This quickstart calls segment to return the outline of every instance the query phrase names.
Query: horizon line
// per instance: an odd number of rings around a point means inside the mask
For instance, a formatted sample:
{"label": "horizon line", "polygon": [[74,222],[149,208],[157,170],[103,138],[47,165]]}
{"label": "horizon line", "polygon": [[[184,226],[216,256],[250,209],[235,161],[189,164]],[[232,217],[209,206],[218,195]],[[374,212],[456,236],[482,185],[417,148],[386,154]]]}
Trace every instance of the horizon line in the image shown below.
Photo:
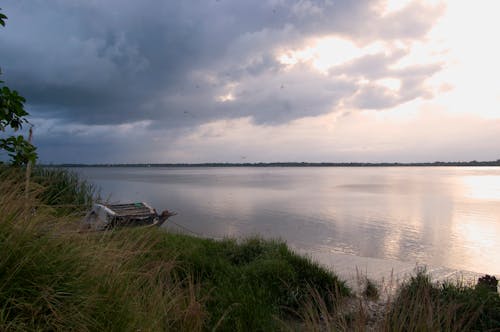
{"label": "horizon line", "polygon": [[151,163],[147,162],[135,163],[41,163],[40,166],[45,167],[133,167],[198,167],[202,166],[207,167],[257,167],[274,166],[278,167],[315,166],[331,167],[348,166],[356,167],[365,166],[500,166],[500,159],[492,161],[479,161],[475,160],[469,161],[447,161],[419,162],[211,162],[189,163]]}

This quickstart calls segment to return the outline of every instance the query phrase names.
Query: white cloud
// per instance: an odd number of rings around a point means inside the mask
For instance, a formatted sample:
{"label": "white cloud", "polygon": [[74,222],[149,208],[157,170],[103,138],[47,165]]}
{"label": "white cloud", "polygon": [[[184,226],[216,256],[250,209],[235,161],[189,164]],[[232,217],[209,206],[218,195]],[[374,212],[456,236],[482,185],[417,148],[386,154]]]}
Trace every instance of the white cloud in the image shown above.
{"label": "white cloud", "polygon": [[375,83],[377,84],[387,88],[395,92],[397,92],[400,90],[401,86],[401,80],[396,78],[382,78],[384,79],[376,80]]}
{"label": "white cloud", "polygon": [[217,100],[220,102],[227,102],[234,101],[235,99],[234,95],[231,92],[227,93],[228,94],[218,96],[216,99]]}
{"label": "white cloud", "polygon": [[304,42],[304,47],[298,49],[282,50],[277,56],[277,60],[281,63],[288,66],[293,66],[300,63],[307,63],[313,68],[324,74],[328,74],[329,70],[333,67],[338,66],[365,56],[384,52],[387,48],[382,41],[375,41],[363,46],[359,46],[350,39],[336,36],[327,36],[329,37],[312,38]]}

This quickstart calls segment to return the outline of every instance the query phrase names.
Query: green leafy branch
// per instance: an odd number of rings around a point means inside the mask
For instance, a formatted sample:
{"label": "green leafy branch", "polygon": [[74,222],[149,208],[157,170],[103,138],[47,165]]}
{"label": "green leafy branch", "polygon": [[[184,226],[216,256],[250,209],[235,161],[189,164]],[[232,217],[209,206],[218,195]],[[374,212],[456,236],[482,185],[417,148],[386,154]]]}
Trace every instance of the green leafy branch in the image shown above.
{"label": "green leafy branch", "polygon": [[34,162],[37,158],[36,147],[26,140],[24,138],[21,134],[17,136],[11,136],[5,139],[0,139],[0,149],[7,151],[13,165],[16,166],[20,166],[28,164],[28,162]]}
{"label": "green leafy branch", "polygon": [[[17,91],[9,89],[7,86],[0,86],[0,132],[5,132],[7,128],[17,131],[21,129],[24,123],[29,123],[26,117],[30,114],[24,109],[25,98],[20,95]],[[12,164],[17,166],[26,165],[31,162],[34,163],[37,158],[36,147],[31,144],[31,128],[30,130],[30,139],[26,141],[22,135],[14,136],[10,136],[6,138],[0,139],[0,150],[4,150],[8,152]],[[0,13],[0,25],[5,26],[6,15]],[[0,80],[0,84],[5,83]]]}

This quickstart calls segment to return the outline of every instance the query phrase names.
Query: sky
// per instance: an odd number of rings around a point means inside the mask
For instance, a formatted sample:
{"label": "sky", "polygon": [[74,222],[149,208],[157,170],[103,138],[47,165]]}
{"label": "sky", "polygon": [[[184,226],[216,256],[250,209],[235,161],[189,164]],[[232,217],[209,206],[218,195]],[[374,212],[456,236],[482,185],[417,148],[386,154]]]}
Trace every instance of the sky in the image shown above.
{"label": "sky", "polygon": [[26,97],[29,120],[34,126],[34,139],[41,163],[166,163],[303,161],[310,162],[419,162],[500,159],[500,48],[498,41],[500,2],[489,0],[258,0],[150,0],[134,1],[112,0],[14,0],[0,2],[1,11],[8,16],[7,25],[0,30],[0,66],[5,83]]}

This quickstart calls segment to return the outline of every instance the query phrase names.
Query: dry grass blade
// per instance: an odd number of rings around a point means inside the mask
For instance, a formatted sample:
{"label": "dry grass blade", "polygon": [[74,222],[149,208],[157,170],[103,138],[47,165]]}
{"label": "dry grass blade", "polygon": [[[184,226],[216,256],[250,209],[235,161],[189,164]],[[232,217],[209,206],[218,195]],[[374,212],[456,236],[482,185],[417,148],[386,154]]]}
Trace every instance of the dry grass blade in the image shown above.
{"label": "dry grass blade", "polygon": [[200,330],[206,317],[199,286],[194,280],[178,280],[171,276],[176,259],[155,261],[149,259],[160,237],[157,230],[152,229],[96,234],[81,234],[65,231],[68,224],[67,217],[55,217],[52,209],[43,207],[36,198],[43,191],[33,184],[29,196],[25,195],[22,175],[16,170],[3,170],[0,174],[0,247],[2,254],[0,258],[0,330],[105,330],[109,331],[144,330]]}

